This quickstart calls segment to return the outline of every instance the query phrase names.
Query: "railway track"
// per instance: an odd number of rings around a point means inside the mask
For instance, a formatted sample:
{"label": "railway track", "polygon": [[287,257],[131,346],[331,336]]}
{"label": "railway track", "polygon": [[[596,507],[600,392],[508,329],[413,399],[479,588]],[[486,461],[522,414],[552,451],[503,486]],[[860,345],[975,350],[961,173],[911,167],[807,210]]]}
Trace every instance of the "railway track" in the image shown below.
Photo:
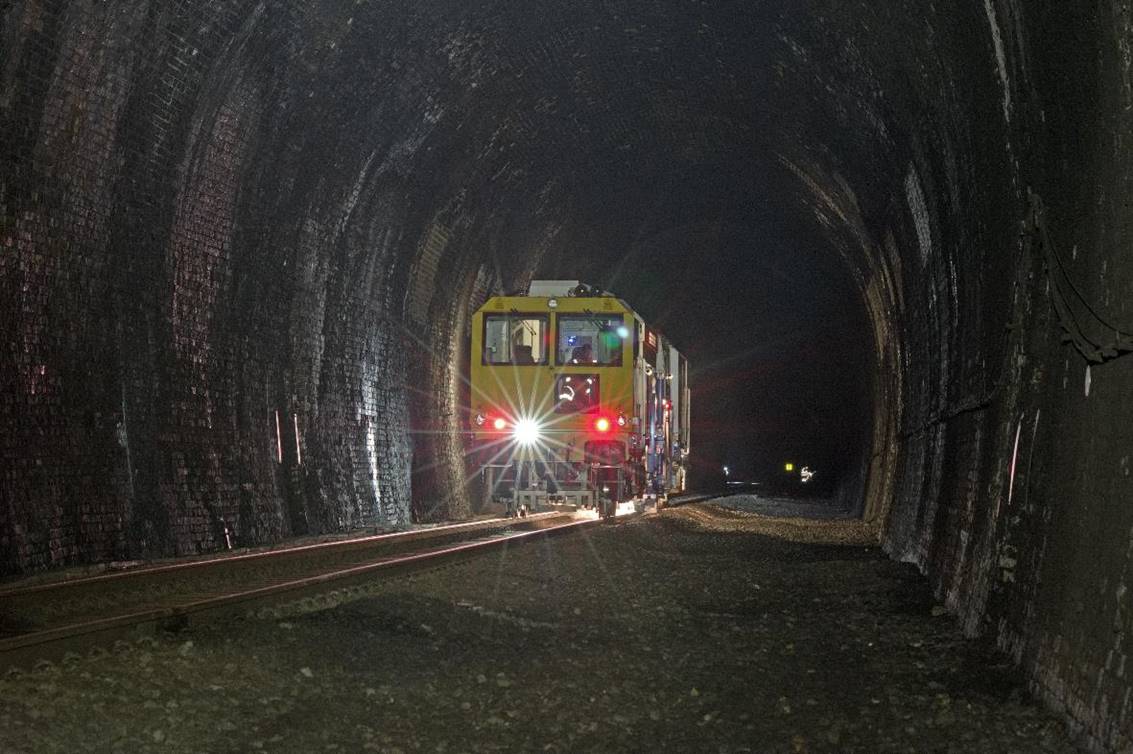
{"label": "railway track", "polygon": [[575,532],[602,523],[595,518],[548,512],[519,519],[501,519],[197,561],[137,569],[76,579],[0,590],[0,671],[81,653],[101,645],[162,630],[175,630],[199,622],[242,616],[268,606],[286,604],[372,583],[377,579],[439,567],[495,549],[523,544],[537,538]]}
{"label": "railway track", "polygon": [[[193,623],[242,616],[266,607],[290,603],[368,584],[374,580],[447,565],[498,548],[523,544],[536,538],[570,533],[601,524],[596,518],[565,513],[540,513],[520,519],[496,519],[201,560],[143,567],[86,577],[0,589],[0,669],[29,666],[42,659],[57,659],[119,640],[166,630],[178,630]],[[722,496],[718,494],[689,494],[668,499],[666,507],[702,502]]]}
{"label": "railway track", "polygon": [[688,493],[671,497],[665,502],[664,507],[669,508],[690,504],[705,502],[716,499],[729,496],[729,492],[714,492],[712,493]]}

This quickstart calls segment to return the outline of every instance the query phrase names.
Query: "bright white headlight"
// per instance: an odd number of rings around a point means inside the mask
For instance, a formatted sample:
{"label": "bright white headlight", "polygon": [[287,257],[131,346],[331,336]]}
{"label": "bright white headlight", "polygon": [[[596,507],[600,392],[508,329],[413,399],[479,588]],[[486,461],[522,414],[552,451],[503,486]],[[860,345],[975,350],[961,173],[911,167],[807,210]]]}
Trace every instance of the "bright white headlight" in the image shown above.
{"label": "bright white headlight", "polygon": [[515,424],[514,433],[514,437],[516,442],[523,445],[530,445],[535,443],[540,439],[541,435],[540,426],[534,421],[530,419],[521,419]]}

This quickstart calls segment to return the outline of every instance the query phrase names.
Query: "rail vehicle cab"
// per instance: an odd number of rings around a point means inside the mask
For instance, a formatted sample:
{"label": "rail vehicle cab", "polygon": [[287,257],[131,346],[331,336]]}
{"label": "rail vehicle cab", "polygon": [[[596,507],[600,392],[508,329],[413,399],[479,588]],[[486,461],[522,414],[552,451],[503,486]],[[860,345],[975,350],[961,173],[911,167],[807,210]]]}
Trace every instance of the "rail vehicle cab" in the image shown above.
{"label": "rail vehicle cab", "polygon": [[604,515],[613,515],[619,502],[650,497],[660,501],[670,492],[683,490],[688,446],[688,361],[621,299],[576,281],[534,281],[526,295],[490,297],[472,318],[469,428],[473,442],[472,456],[480,474],[486,498],[505,503],[509,511],[519,514],[556,505],[597,509]]}

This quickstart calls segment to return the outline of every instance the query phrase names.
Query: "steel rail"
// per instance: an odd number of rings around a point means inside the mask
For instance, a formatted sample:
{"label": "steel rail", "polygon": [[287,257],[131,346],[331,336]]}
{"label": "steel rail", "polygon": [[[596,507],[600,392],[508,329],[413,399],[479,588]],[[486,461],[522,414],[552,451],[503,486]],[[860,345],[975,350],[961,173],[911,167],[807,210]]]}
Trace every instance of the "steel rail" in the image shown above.
{"label": "steel rail", "polygon": [[423,540],[457,536],[495,529],[512,528],[566,515],[560,512],[532,513],[524,518],[498,518],[426,528],[402,532],[392,532],[291,547],[156,565],[143,566],[71,579],[44,581],[33,584],[6,588],[0,587],[0,599],[17,597],[44,592],[60,593],[65,590],[86,588],[98,584],[166,576],[173,573],[189,573],[195,571],[241,565],[250,562],[282,562],[331,553],[341,553]]}
{"label": "steel rail", "polygon": [[404,575],[447,565],[497,548],[523,544],[542,536],[555,536],[578,531],[605,523],[599,519],[585,519],[490,538],[437,547],[405,555],[385,556],[364,563],[285,580],[269,580],[268,584],[45,629],[0,640],[0,669],[31,665],[37,661],[54,659],[110,641],[154,632],[164,629],[181,629],[194,621],[213,620],[226,615],[244,615],[260,606],[291,603],[309,597],[371,581],[375,575]]}
{"label": "steel rail", "polygon": [[716,499],[727,497],[735,493],[725,492],[715,492],[713,493],[688,493],[678,496],[668,498],[664,503],[663,508],[670,508],[685,505],[706,502]]}

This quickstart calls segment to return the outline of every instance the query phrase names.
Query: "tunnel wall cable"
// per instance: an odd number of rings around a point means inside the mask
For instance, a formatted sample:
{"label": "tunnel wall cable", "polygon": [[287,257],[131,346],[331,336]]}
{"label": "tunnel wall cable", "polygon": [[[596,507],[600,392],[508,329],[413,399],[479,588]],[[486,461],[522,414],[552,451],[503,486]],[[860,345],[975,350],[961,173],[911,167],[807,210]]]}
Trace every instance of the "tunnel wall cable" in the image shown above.
{"label": "tunnel wall cable", "polygon": [[[1051,284],[1051,293],[1056,314],[1064,332],[1063,341],[1072,343],[1087,361],[1095,364],[1106,363],[1129,353],[1133,352],[1133,330],[1120,328],[1100,313],[1084,294],[1071,277],[1064,260],[1051,240],[1046,217],[1046,209],[1040,197],[1028,189],[1030,212],[1024,223],[1024,233],[1032,248],[1036,245],[1042,250],[1045,271]],[[1092,319],[1095,328],[1113,333],[1113,342],[1106,343],[1103,338],[1090,336],[1073,305],[1075,299],[1087,322]]]}
{"label": "tunnel wall cable", "polygon": [[[1087,361],[1094,364],[1106,363],[1133,351],[1133,331],[1117,327],[1098,311],[1072,279],[1065,263],[1050,238],[1045,207],[1040,197],[1028,189],[1030,210],[1023,224],[1024,241],[1033,252],[1039,246],[1043,255],[1044,269],[1050,282],[1055,312],[1064,331],[1063,342],[1071,342]],[[982,394],[970,398],[948,410],[939,410],[915,428],[900,433],[901,439],[909,439],[963,415],[983,410],[992,404],[1007,381],[1001,376]],[[1089,336],[1070,302],[1075,299],[1099,328],[1114,333],[1114,343],[1108,344]]]}

